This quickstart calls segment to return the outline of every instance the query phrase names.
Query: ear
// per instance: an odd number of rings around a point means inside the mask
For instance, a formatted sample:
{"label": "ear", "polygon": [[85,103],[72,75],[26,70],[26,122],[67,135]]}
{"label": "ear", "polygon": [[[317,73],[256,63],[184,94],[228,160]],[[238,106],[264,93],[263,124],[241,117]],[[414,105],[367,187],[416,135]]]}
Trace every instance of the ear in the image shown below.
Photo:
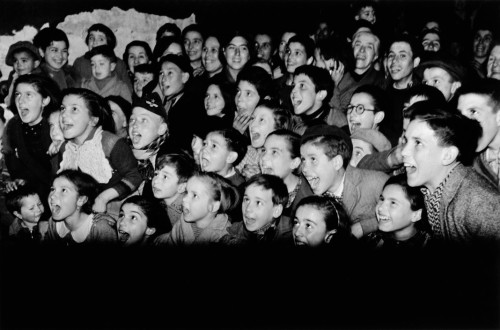
{"label": "ear", "polygon": [[186,190],[187,182],[183,182],[185,183],[180,183],[177,188],[177,192],[180,193],[184,193]]}
{"label": "ear", "polygon": [[50,102],[51,99],[48,95],[46,98],[42,99],[42,105],[43,107],[47,106]]}
{"label": "ear", "polygon": [[324,239],[325,243],[330,243],[331,240],[336,233],[338,231],[335,229],[328,231],[326,234]]}
{"label": "ear", "polygon": [[39,60],[35,60],[34,63],[34,68],[36,68],[40,65],[40,61]]}
{"label": "ear", "polygon": [[186,84],[189,79],[190,76],[189,73],[187,73],[183,72],[182,75],[182,80],[183,84]]}
{"label": "ear", "polygon": [[162,135],[166,133],[168,129],[168,125],[167,124],[163,122],[159,127],[157,131],[158,135]]}
{"label": "ear", "polygon": [[311,65],[312,64],[314,60],[314,56],[310,56],[312,57],[309,57],[306,63],[307,65]]}
{"label": "ear", "polygon": [[22,220],[22,216],[21,215],[18,211],[14,211],[13,214],[15,217],[21,220]]}
{"label": "ear", "polygon": [[450,147],[446,147],[443,151],[443,154],[441,162],[442,165],[447,166],[451,164],[456,161],[459,151],[457,147],[455,146],[448,146]]}
{"label": "ear", "polygon": [[322,102],[326,97],[327,95],[327,91],[325,90],[320,90],[316,95],[316,99],[317,99]]}
{"label": "ear", "polygon": [[332,159],[334,167],[334,169],[338,171],[339,170],[343,167],[343,160],[341,155],[337,155]]}
{"label": "ear", "polygon": [[460,86],[461,88],[461,83],[462,82],[456,81],[452,83],[451,87],[451,91],[452,95],[454,95],[456,91]]}
{"label": "ear", "polygon": [[278,205],[273,206],[273,218],[277,218],[281,216],[283,210],[283,206],[282,204],[278,204]]}
{"label": "ear", "polygon": [[213,213],[215,213],[220,209],[220,205],[221,205],[220,201],[214,201],[209,204],[209,211]]}
{"label": "ear", "polygon": [[497,126],[500,126],[500,109],[497,109],[496,116],[495,115]]}
{"label": "ear", "polygon": [[361,18],[360,17],[359,15],[355,15],[354,19],[357,21]]}
{"label": "ear", "polygon": [[77,206],[81,207],[88,201],[88,197],[86,196],[79,196],[77,200]]}
{"label": "ear", "polygon": [[156,228],[150,228],[148,226],[145,232],[146,237],[147,236],[151,236],[152,235],[156,232]]}
{"label": "ear", "polygon": [[290,166],[292,169],[296,169],[301,165],[301,161],[300,157],[295,157],[292,161],[290,165]]}
{"label": "ear", "polygon": [[39,54],[41,58],[44,58],[45,52],[42,48],[38,48]]}
{"label": "ear", "polygon": [[99,120],[99,118],[97,117],[92,116],[89,123],[92,127],[95,127],[97,124]]}
{"label": "ear", "polygon": [[228,163],[232,163],[230,164],[234,163],[234,161],[238,158],[238,154],[236,152],[233,151],[229,152],[229,153],[226,159],[227,164]]}
{"label": "ear", "polygon": [[374,124],[378,125],[383,120],[385,116],[385,112],[384,111],[380,111],[376,113],[375,112],[374,120]]}
{"label": "ear", "polygon": [[414,57],[413,64],[414,68],[418,67],[419,63],[420,65],[420,59],[421,61],[420,57],[416,57],[415,59]]}
{"label": "ear", "polygon": [[110,64],[110,68],[113,73],[116,67],[116,63],[112,62]]}
{"label": "ear", "polygon": [[412,217],[411,221],[413,222],[417,222],[417,221],[421,220],[422,214],[422,209],[418,209],[420,210],[414,211],[412,213]]}

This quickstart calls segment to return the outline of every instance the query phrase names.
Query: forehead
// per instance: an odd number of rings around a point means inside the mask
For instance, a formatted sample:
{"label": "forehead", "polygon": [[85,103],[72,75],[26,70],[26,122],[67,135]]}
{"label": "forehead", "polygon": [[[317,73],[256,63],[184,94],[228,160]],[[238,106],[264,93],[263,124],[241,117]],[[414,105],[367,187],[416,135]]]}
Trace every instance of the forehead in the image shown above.
{"label": "forehead", "polygon": [[292,37],[296,35],[296,33],[292,32],[284,32],[281,39],[287,41]]}
{"label": "forehead", "polygon": [[438,40],[440,39],[439,35],[433,32],[431,32],[427,33],[424,37],[423,40],[430,40],[435,41],[433,40]]}
{"label": "forehead", "polygon": [[165,163],[159,167],[159,171],[164,172],[170,174],[177,174],[177,171],[174,165],[167,163]]}
{"label": "forehead", "polygon": [[369,143],[365,141],[358,139],[352,139],[353,148],[355,149],[358,148],[363,150],[364,151],[368,151],[371,149],[372,145]]}
{"label": "forehead", "polygon": [[83,105],[85,106],[86,104],[84,100],[81,96],[73,94],[69,94],[63,97],[62,103],[67,103],[74,104]]}
{"label": "forehead", "polygon": [[355,43],[358,41],[362,43],[364,43],[375,44],[377,40],[375,36],[372,33],[364,31],[360,31],[362,32],[358,32],[354,38],[353,42]]}
{"label": "forehead", "polygon": [[94,31],[90,31],[89,34],[91,36],[98,37],[102,37],[106,38],[106,34],[104,32],[97,30],[92,30]]}
{"label": "forehead", "polygon": [[254,116],[271,116],[273,115],[273,111],[267,107],[265,106],[259,106],[255,109],[254,114]]}
{"label": "forehead", "polygon": [[101,54],[97,54],[91,57],[91,61],[105,61],[109,62],[110,60],[106,57]]}
{"label": "forehead", "polygon": [[40,200],[38,195],[37,194],[34,194],[30,195],[22,197],[21,201],[21,205],[24,206],[26,204],[34,203],[39,201]]}
{"label": "forehead", "polygon": [[170,62],[167,61],[162,64],[162,70],[167,71],[167,70],[171,70],[179,72],[182,70],[174,63]]}
{"label": "forehead", "polygon": [[[195,176],[188,179],[187,184],[187,189],[192,190],[199,190],[197,191],[203,190],[207,190],[207,184],[204,179]],[[204,194],[204,195],[208,197],[208,195]]]}
{"label": "forehead", "polygon": [[134,72],[134,76],[141,79],[143,78],[152,77],[154,76],[154,74],[149,72],[136,72],[138,71]]}
{"label": "forehead", "polygon": [[463,107],[482,107],[486,106],[492,109],[493,109],[493,104],[489,104],[492,100],[492,99],[489,95],[474,93],[469,93],[461,95],[460,95],[458,99],[458,103],[457,107],[461,110],[463,110]]}
{"label": "forehead", "polygon": [[321,211],[316,207],[312,205],[306,204],[307,205],[302,205],[297,209],[296,213],[296,217],[300,219],[301,220],[310,220],[314,222],[323,221],[324,221],[324,215],[322,211]]}
{"label": "forehead", "polygon": [[255,37],[255,41],[259,43],[263,43],[268,42],[268,44],[271,40],[271,37],[267,34],[257,34]]}
{"label": "forehead", "polygon": [[213,37],[208,37],[205,42],[205,45],[208,46],[218,46],[216,47],[220,46],[220,43],[217,38]]}
{"label": "forehead", "polygon": [[478,36],[478,35],[482,37],[489,35],[491,36],[492,35],[492,31],[488,30],[480,29],[482,30],[477,30],[475,33],[476,36]]}
{"label": "forehead", "polygon": [[402,187],[398,184],[389,184],[384,188],[382,193],[385,197],[389,197],[389,196],[395,199],[409,200],[408,199],[408,198]]}
{"label": "forehead", "polygon": [[418,138],[433,141],[437,142],[437,137],[434,131],[427,122],[417,119],[413,119],[409,124],[405,134],[408,139],[413,138]]}
{"label": "forehead", "polygon": [[54,47],[59,49],[63,49],[67,48],[67,46],[66,42],[61,40],[62,41],[53,41],[50,43],[50,47]]}
{"label": "forehead", "polygon": [[207,140],[211,140],[209,141],[215,142],[221,145],[226,145],[226,141],[225,139],[220,133],[216,132],[211,132],[207,134],[206,139]]}
{"label": "forehead", "polygon": [[247,40],[241,36],[234,36],[229,43],[230,44],[237,46],[243,45],[247,45]]}
{"label": "forehead", "polygon": [[397,41],[392,44],[390,48],[390,52],[400,53],[401,52],[405,52],[411,54],[412,54],[412,51],[411,46],[408,42],[402,41]]}
{"label": "forehead", "polygon": [[53,186],[62,186],[69,187],[75,189],[76,187],[72,182],[65,177],[64,176],[60,176],[60,177],[55,178],[53,182]]}
{"label": "forehead", "polygon": [[197,31],[188,31],[185,36],[185,38],[192,39],[202,39],[201,33]]}
{"label": "forehead", "polygon": [[309,84],[313,84],[313,83],[310,77],[305,74],[301,73],[302,74],[296,75],[294,77],[294,83],[298,83],[299,82]]}
{"label": "forehead", "polygon": [[245,80],[241,80],[238,84],[238,89],[242,90],[243,89],[251,89],[256,91],[256,90],[255,86],[251,83]]}
{"label": "forehead", "polygon": [[121,210],[127,213],[137,213],[142,216],[145,217],[145,214],[142,208],[136,204],[130,203],[126,203],[122,205]]}
{"label": "forehead", "polygon": [[491,51],[490,56],[500,57],[500,45],[497,45],[493,47]]}
{"label": "forehead", "polygon": [[270,189],[266,189],[262,186],[260,184],[254,183],[250,185],[245,189],[245,195],[250,196],[254,196],[263,199],[271,200],[272,198],[272,190]]}
{"label": "forehead", "polygon": [[325,154],[324,146],[316,144],[311,141],[309,141],[301,145],[301,154]]}
{"label": "forehead", "polygon": [[451,80],[451,75],[445,70],[439,67],[431,67],[426,69],[425,69],[423,74],[424,76],[424,78],[439,78]]}
{"label": "forehead", "polygon": [[136,46],[133,46],[129,48],[129,52],[145,52],[145,51],[144,47],[139,45],[134,45]]}
{"label": "forehead", "polygon": [[34,59],[34,55],[29,51],[25,50],[18,50],[12,55],[16,58],[23,58]]}
{"label": "forehead", "polygon": [[264,145],[268,148],[275,147],[273,148],[285,149],[288,145],[288,140],[283,137],[284,136],[280,136],[273,134],[272,134],[267,137]]}
{"label": "forehead", "polygon": [[221,94],[221,91],[219,86],[214,84],[212,84],[207,88],[207,92],[217,93]]}
{"label": "forehead", "polygon": [[292,41],[294,42],[290,42],[288,46],[291,50],[300,50],[305,51],[305,48],[303,44],[297,41]]}
{"label": "forehead", "polygon": [[374,101],[371,95],[364,92],[359,92],[361,93],[356,93],[352,95],[351,99],[351,103],[359,104],[360,103],[366,104],[370,104],[374,102]]}

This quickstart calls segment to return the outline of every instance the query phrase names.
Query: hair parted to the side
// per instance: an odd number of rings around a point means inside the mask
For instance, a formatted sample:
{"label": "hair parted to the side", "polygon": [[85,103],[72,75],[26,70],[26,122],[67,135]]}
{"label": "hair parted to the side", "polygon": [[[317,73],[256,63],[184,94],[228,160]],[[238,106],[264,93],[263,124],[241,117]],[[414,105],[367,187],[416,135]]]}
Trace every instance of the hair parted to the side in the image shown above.
{"label": "hair parted to the side", "polygon": [[331,197],[325,196],[311,195],[301,199],[296,206],[293,215],[299,207],[308,205],[322,212],[326,226],[327,231],[336,230],[339,232],[343,232],[346,234],[351,232],[350,225],[351,222],[342,204],[341,204]]}
{"label": "hair parted to the side", "polygon": [[191,178],[197,178],[202,181],[206,183],[209,188],[208,190],[211,192],[211,199],[215,201],[220,202],[220,206],[217,212],[219,214],[224,213],[228,213],[235,209],[239,205],[240,199],[240,195],[238,189],[232,185],[230,181],[225,178],[214,172],[208,172],[196,171]]}
{"label": "hair parted to the side", "polygon": [[5,194],[5,202],[7,210],[12,214],[15,212],[20,212],[22,205],[22,199],[31,196],[38,195],[38,193],[34,186],[30,183],[26,183],[22,185],[18,185],[17,189],[11,191]]}
{"label": "hair parted to the side", "polygon": [[178,177],[179,183],[185,183],[195,172],[197,167],[195,162],[193,158],[187,154],[177,153],[170,153],[156,157],[156,165],[155,167],[157,171],[161,170],[166,166],[170,166],[175,169],[175,171]]}
{"label": "hair parted to the side", "polygon": [[321,136],[314,136],[306,139],[300,144],[303,145],[309,143],[317,147],[322,148],[325,154],[330,160],[339,154],[342,157],[344,170],[348,166],[352,153],[351,149],[349,147],[348,142],[343,139],[336,136],[323,135]]}
{"label": "hair parted to the side", "polygon": [[156,199],[147,198],[143,196],[139,195],[134,195],[129,197],[121,203],[121,207],[126,204],[133,204],[139,207],[147,218],[147,227],[156,229],[154,233],[151,237],[152,238],[168,232],[172,229],[171,223],[168,217],[168,213],[167,212]]}
{"label": "hair parted to the side", "polygon": [[48,118],[51,113],[59,109],[62,100],[61,93],[60,89],[54,80],[44,76],[36,74],[28,74],[26,75],[22,75],[18,78],[16,80],[14,84],[14,92],[12,93],[11,102],[12,111],[17,114],[17,107],[15,101],[15,90],[19,84],[27,84],[32,85],[35,90],[44,98],[50,97],[49,103],[43,108],[42,117]]}
{"label": "hair parted to the side", "polygon": [[77,192],[79,196],[86,196],[87,200],[81,208],[81,212],[89,214],[93,213],[92,207],[100,191],[99,184],[92,176],[79,170],[68,169],[62,171],[55,176],[54,180],[61,177],[66,179],[74,184]]}
{"label": "hair parted to the side", "polygon": [[272,194],[272,201],[274,205],[283,205],[284,208],[287,205],[289,194],[286,186],[283,180],[279,177],[274,175],[268,174],[256,174],[248,179],[243,186],[243,191],[247,189],[250,185],[256,185],[261,187],[267,190],[271,190]]}

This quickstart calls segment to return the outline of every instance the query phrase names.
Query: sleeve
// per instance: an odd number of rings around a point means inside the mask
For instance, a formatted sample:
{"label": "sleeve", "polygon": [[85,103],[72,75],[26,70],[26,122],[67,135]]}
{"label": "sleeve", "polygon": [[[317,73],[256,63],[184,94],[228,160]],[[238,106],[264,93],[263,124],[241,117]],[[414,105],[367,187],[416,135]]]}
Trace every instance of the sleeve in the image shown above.
{"label": "sleeve", "polygon": [[387,160],[392,151],[396,148],[394,147],[391,149],[386,151],[371,153],[373,154],[366,155],[360,160],[356,167],[364,169],[375,170],[385,172],[389,172],[393,170],[388,164]]}
{"label": "sleeve", "polygon": [[103,215],[95,215],[96,217],[95,231],[94,240],[98,242],[105,243],[113,243],[117,242],[117,231],[109,222],[113,220],[108,220],[109,216]]}
{"label": "sleeve", "polygon": [[136,190],[137,190],[142,181],[142,178],[137,167],[137,162],[130,148],[123,139],[118,139],[112,149],[109,158],[112,167],[117,170],[121,178],[121,180],[113,187],[119,194],[118,198],[120,199],[125,197]]}
{"label": "sleeve", "polygon": [[373,179],[369,180],[372,183],[367,187],[371,187],[366,192],[370,196],[366,196],[367,202],[365,206],[369,212],[367,212],[365,217],[361,218],[359,221],[363,231],[363,236],[369,233],[377,231],[378,227],[378,222],[376,216],[375,209],[384,185],[388,178],[386,174],[379,172],[380,173],[375,172],[373,175]]}

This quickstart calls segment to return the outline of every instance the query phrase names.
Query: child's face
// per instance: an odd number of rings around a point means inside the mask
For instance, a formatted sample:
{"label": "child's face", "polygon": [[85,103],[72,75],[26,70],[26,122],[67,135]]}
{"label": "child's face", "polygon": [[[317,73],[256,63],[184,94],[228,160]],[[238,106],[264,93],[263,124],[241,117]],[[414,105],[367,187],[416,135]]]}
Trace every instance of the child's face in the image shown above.
{"label": "child's face", "polygon": [[235,101],[238,113],[240,114],[245,113],[252,114],[260,99],[258,92],[254,85],[246,81],[240,81],[237,88],[237,93],[235,97]]}
{"label": "child's face", "polygon": [[207,89],[204,101],[205,108],[208,116],[222,116],[223,114],[222,112],[225,106],[225,102],[220,89],[219,86],[211,84]]}
{"label": "child's face", "polygon": [[433,191],[440,184],[443,177],[442,173],[447,171],[445,164],[446,152],[448,152],[448,148],[441,146],[435,133],[426,122],[417,119],[410,121],[405,134],[406,142],[402,150],[402,154],[404,165],[406,169],[408,184],[413,187],[418,186],[425,186]]}
{"label": "child's face", "polygon": [[284,137],[272,134],[267,137],[264,146],[259,164],[263,174],[272,174],[284,179],[290,175],[300,164],[300,157],[293,158],[289,149],[289,142],[286,141]]}
{"label": "child's face", "polygon": [[133,244],[140,243],[148,233],[148,231],[153,231],[147,227],[148,220],[141,207],[135,204],[129,203],[125,203],[121,207],[117,224],[118,237],[121,244],[128,246]]}
{"label": "child's face", "polygon": [[439,35],[433,32],[430,32],[425,35],[422,40],[422,46],[425,51],[427,51],[436,52],[440,50],[440,39]]}
{"label": "child's face", "polygon": [[232,69],[238,71],[243,68],[250,58],[250,54],[247,40],[240,36],[235,36],[225,48],[224,52],[226,59],[227,65]]}
{"label": "child's face", "polygon": [[64,141],[64,137],[60,124],[60,111],[56,111],[56,112],[51,113],[48,120],[49,121],[50,133],[51,140],[54,142],[57,141]]}
{"label": "child's face", "polygon": [[361,8],[358,15],[357,14],[358,19],[363,19],[373,24],[376,22],[376,16],[374,8],[371,6],[367,6],[362,8]]}
{"label": "child's face", "polygon": [[485,58],[488,54],[493,38],[492,32],[489,30],[480,30],[476,31],[475,36],[473,42],[473,48],[474,56],[478,58]]}
{"label": "child's face", "polygon": [[300,74],[294,77],[294,86],[290,94],[291,99],[293,108],[296,115],[310,115],[320,108],[322,104],[322,99],[318,92],[316,91],[315,86],[311,79],[305,74]]}
{"label": "child's face", "polygon": [[219,134],[214,132],[210,132],[206,137],[204,141],[203,146],[200,153],[200,165],[202,170],[206,172],[215,172],[217,173],[225,171],[229,164],[230,163],[234,162],[234,153],[228,150],[227,144],[224,138]]}
{"label": "child's face", "polygon": [[255,232],[273,221],[273,219],[279,217],[282,211],[282,205],[274,205],[272,199],[272,189],[265,189],[261,186],[256,184],[252,184],[245,189],[242,205],[242,211],[244,224],[247,230],[251,232]]}
{"label": "child's face", "polygon": [[255,37],[255,48],[257,52],[257,58],[263,59],[267,61],[271,60],[272,53],[272,49],[271,38],[269,35],[265,34],[257,34]]}
{"label": "child's face", "polygon": [[214,202],[212,200],[211,194],[207,187],[207,183],[201,179],[197,177],[193,177],[188,180],[186,188],[186,193],[183,199],[182,205],[183,207],[183,214],[185,222],[196,222],[202,220],[208,216],[212,211],[214,206]]}
{"label": "child's face", "polygon": [[32,71],[38,67],[40,63],[39,61],[34,59],[33,55],[30,52],[26,51],[22,51],[18,52],[13,55],[14,59],[13,67],[15,71],[19,76],[31,73]]}
{"label": "child's face", "polygon": [[351,159],[349,164],[354,167],[356,167],[359,162],[365,155],[372,154],[373,152],[373,148],[371,144],[365,141],[357,139],[352,139],[353,149],[353,151]]}
{"label": "child's face", "polygon": [[385,232],[400,232],[409,227],[413,227],[415,222],[419,220],[421,211],[412,211],[410,201],[400,185],[390,184],[384,188],[376,207],[376,214],[378,222],[378,230]]}
{"label": "child's face", "polygon": [[102,80],[110,76],[114,70],[116,65],[116,63],[111,62],[110,59],[99,54],[92,57],[91,60],[92,74],[94,78],[98,80]]}
{"label": "child's face", "polygon": [[60,70],[68,61],[68,47],[65,41],[53,41],[50,46],[47,47],[45,51],[44,56],[45,61],[52,69],[56,70]]}
{"label": "child's face", "polygon": [[488,58],[487,67],[487,77],[495,79],[500,80],[500,45],[493,47]]}
{"label": "child's face", "polygon": [[141,97],[143,88],[150,82],[152,81],[154,77],[153,73],[149,73],[135,72],[134,75],[134,92],[135,92],[137,96]]}
{"label": "child's face", "polygon": [[252,116],[252,119],[249,125],[249,127],[251,142],[252,147],[259,148],[263,146],[268,135],[270,133],[275,130],[275,122],[272,110],[268,108],[263,106],[258,106],[255,110]]}
{"label": "child's face", "polygon": [[118,131],[119,130],[127,127],[127,119],[124,113],[120,107],[119,105],[112,101],[108,101],[108,103],[112,112],[112,116],[116,127]]}
{"label": "child's face", "polygon": [[[350,106],[355,108],[348,108],[347,115],[348,124],[351,135],[357,128],[364,128],[373,129],[377,127],[380,121],[376,116],[374,110],[373,98],[369,94],[365,93],[356,93],[351,96]],[[362,114],[358,114],[356,109],[359,105],[363,106],[365,110]]]}
{"label": "child's face", "polygon": [[281,38],[279,46],[279,57],[283,60],[284,60],[286,52],[286,47],[288,42],[290,38],[296,35],[296,33],[292,32],[284,32]]}
{"label": "child's face", "polygon": [[355,68],[358,70],[364,71],[368,70],[378,57],[376,46],[376,39],[371,33],[361,32],[356,35],[352,43],[353,52],[355,60]]}
{"label": "child's face", "polygon": [[179,186],[179,178],[177,172],[175,168],[169,165],[165,165],[160,169],[155,170],[155,173],[152,182],[152,187],[153,193],[155,198],[160,199],[168,199],[173,197],[177,195],[176,194],[184,192],[180,184]]}
{"label": "child's face", "polygon": [[169,62],[163,62],[161,70],[159,74],[160,82],[160,86],[163,94],[166,98],[182,91],[185,85],[189,78],[189,74],[182,71],[176,64]]}
{"label": "child's face", "polygon": [[91,31],[90,33],[89,31],[88,44],[89,50],[91,50],[95,47],[103,45],[107,45],[107,38],[105,34],[103,32],[99,31]]}
{"label": "child's face", "polygon": [[200,163],[200,154],[203,147],[203,139],[196,135],[193,135],[193,140],[192,138],[191,146],[193,154],[193,159],[194,157],[195,162],[199,167]]}
{"label": "child's face", "polygon": [[331,159],[326,155],[322,147],[316,146],[312,143],[306,143],[302,145],[300,150],[302,162],[302,172],[309,184],[315,195],[321,195],[332,188],[339,173],[341,166],[336,165],[336,160],[340,155],[336,156]]}
{"label": "child's face", "polygon": [[293,234],[295,245],[300,246],[305,246],[316,247],[324,244],[327,233],[327,230],[323,212],[316,208],[310,205],[302,205],[296,210],[293,227]]}
{"label": "child's face", "polygon": [[284,59],[286,66],[287,72],[293,74],[296,68],[302,65],[307,64],[308,58],[305,48],[301,43],[296,42],[292,42],[287,47]]}
{"label": "child's face", "polygon": [[60,221],[65,219],[79,212],[80,207],[84,205],[86,200],[85,196],[80,196],[75,185],[65,177],[57,177],[53,182],[48,199],[49,203],[49,207],[51,211],[53,220]]}
{"label": "child's face", "polygon": [[32,84],[26,83],[21,83],[16,86],[15,95],[14,93],[16,107],[19,115],[23,123],[29,124],[31,126],[39,123],[42,119],[42,112],[44,107],[50,103],[50,97],[43,98],[43,97]]}
{"label": "child's face", "polygon": [[128,53],[127,62],[129,69],[133,74],[134,72],[134,67],[141,64],[145,64],[150,62],[150,60],[145,49],[143,47],[139,46],[132,46],[131,48],[130,46]]}
{"label": "child's face", "polygon": [[183,48],[181,44],[174,42],[167,47],[162,55],[163,56],[165,56],[169,54],[180,55],[184,54],[183,53]]}
{"label": "child's face", "polygon": [[186,33],[184,40],[184,47],[187,54],[191,62],[199,61],[201,60],[203,43],[203,38],[199,32],[195,31],[191,31]]}
{"label": "child's face", "polygon": [[390,47],[387,62],[388,69],[392,79],[397,82],[410,77],[413,71],[415,63],[413,57],[413,53],[409,44],[405,42],[394,42]]}
{"label": "child's face", "polygon": [[205,68],[206,72],[213,73],[223,68],[219,58],[220,44],[217,38],[212,37],[208,37],[205,41],[204,46],[202,50],[202,63]]}
{"label": "child's face", "polygon": [[60,115],[60,125],[65,139],[74,139],[78,142],[82,143],[96,125],[98,118],[91,116],[90,111],[87,107],[83,98],[77,95],[69,94],[63,98]]}
{"label": "child's face", "polygon": [[15,211],[14,215],[19,218],[24,222],[27,222],[32,224],[36,224],[40,219],[44,211],[44,207],[42,202],[37,194],[33,195],[27,196],[21,199],[21,207],[19,212]]}
{"label": "child's face", "polygon": [[138,107],[134,107],[130,118],[128,131],[132,144],[135,149],[141,149],[149,144],[167,131],[167,126],[159,116],[145,109]]}
{"label": "child's face", "polygon": [[482,128],[482,136],[480,137],[476,151],[480,152],[483,150],[495,140],[500,140],[500,113],[499,109],[494,109],[494,103],[489,96],[481,94],[476,94],[470,93],[461,95],[458,99],[458,103],[457,108],[461,113],[471,119],[478,121]]}
{"label": "child's face", "polygon": [[460,82],[454,82],[450,74],[445,70],[439,67],[431,67],[424,70],[423,75],[423,83],[427,85],[432,86],[436,88],[441,91],[447,101],[451,99],[456,90],[460,87]]}

